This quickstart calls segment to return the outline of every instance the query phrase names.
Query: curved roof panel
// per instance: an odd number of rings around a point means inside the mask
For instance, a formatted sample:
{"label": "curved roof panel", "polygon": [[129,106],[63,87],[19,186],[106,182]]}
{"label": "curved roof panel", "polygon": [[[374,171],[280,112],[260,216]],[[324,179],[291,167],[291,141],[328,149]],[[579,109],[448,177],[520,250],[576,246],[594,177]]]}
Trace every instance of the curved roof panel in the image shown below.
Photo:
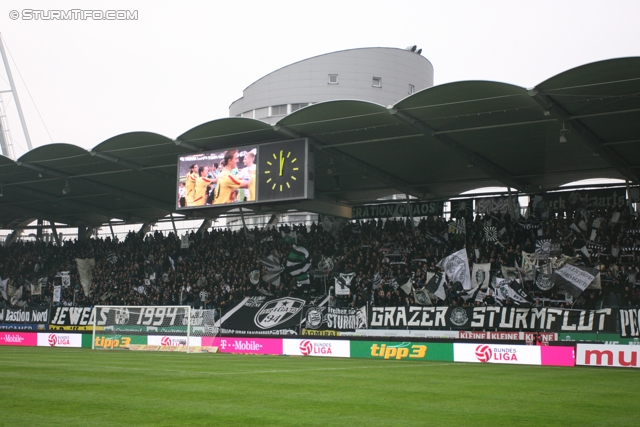
{"label": "curved roof panel", "polygon": [[[201,124],[183,133],[176,140],[150,132],[133,132],[115,136],[99,144],[90,151],[70,144],[52,144],[36,148],[15,161],[0,155],[0,184],[4,192],[0,202],[0,223],[7,227],[19,224],[32,217],[74,225],[99,225],[114,217],[133,222],[154,221],[175,211],[177,157],[188,153],[251,145],[306,136],[315,142],[315,192],[317,199],[351,205],[372,201],[380,197],[400,193],[431,199],[446,199],[477,187],[510,185],[528,193],[555,189],[567,182],[590,178],[619,178],[637,182],[640,166],[640,58],[621,58],[584,65],[554,76],[531,90],[503,83],[480,81],[455,82],[430,88],[411,95],[389,108],[367,101],[337,100],[310,105],[283,118],[273,126],[248,118],[224,118]],[[191,217],[211,215],[206,209],[179,213]],[[264,206],[260,212],[269,212],[270,207]]]}
{"label": "curved roof panel", "polygon": [[254,144],[281,139],[273,130],[271,126],[261,121],[248,118],[236,117],[230,117],[215,120],[199,125],[189,130],[178,137],[177,140],[188,142],[205,150],[212,150],[237,146]]}

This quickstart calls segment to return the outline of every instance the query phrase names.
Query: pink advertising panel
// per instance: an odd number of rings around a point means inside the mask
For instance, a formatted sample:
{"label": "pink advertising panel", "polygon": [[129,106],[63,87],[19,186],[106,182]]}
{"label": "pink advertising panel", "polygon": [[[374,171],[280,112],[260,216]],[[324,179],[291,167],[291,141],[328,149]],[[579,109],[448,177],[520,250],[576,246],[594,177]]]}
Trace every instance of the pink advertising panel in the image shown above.
{"label": "pink advertising panel", "polygon": [[37,333],[29,333],[7,332],[0,332],[0,345],[13,346],[37,346]]}
{"label": "pink advertising panel", "polygon": [[230,338],[222,337],[219,342],[219,352],[226,353],[254,354],[271,355],[283,355],[283,340],[281,339],[240,338]]}
{"label": "pink advertising panel", "polygon": [[541,365],[558,366],[575,366],[575,352],[574,347],[556,346],[540,346],[541,354]]}

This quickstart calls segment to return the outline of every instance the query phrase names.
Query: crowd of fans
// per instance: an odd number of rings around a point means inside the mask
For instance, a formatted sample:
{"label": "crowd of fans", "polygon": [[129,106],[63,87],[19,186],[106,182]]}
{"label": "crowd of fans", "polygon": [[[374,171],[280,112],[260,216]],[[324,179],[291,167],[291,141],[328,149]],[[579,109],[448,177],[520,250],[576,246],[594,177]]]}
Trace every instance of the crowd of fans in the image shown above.
{"label": "crowd of fans", "polygon": [[[158,231],[144,236],[131,232],[121,241],[109,238],[66,241],[60,246],[39,242],[19,242],[0,249],[0,275],[14,287],[23,286],[22,300],[29,304],[78,305],[168,305],[187,304],[226,311],[248,296],[263,295],[317,295],[330,292],[333,284],[332,274],[352,270],[356,277],[350,296],[332,297],[332,304],[339,306],[359,306],[370,304],[378,306],[415,304],[413,293],[408,294],[398,287],[398,277],[413,277],[413,288],[420,289],[426,285],[428,272],[440,271],[436,263],[450,254],[466,246],[470,267],[475,263],[491,263],[492,272],[499,272],[502,266],[522,265],[522,252],[535,253],[538,239],[559,239],[562,253],[574,256],[585,243],[592,244],[590,257],[582,257],[582,261],[600,270],[602,289],[588,289],[579,299],[567,301],[564,295],[552,291],[546,293],[536,292],[530,281],[524,283],[524,289],[532,295],[536,305],[582,308],[617,307],[637,307],[640,303],[640,286],[636,286],[636,275],[640,266],[640,221],[625,210],[616,222],[608,222],[612,212],[604,211],[591,214],[603,218],[593,240],[583,241],[570,228],[579,218],[569,217],[527,221],[512,219],[509,214],[481,215],[466,219],[465,233],[454,232],[443,217],[425,217],[415,221],[394,219],[345,222],[341,225],[324,223],[238,231],[216,230],[188,233],[189,247],[174,233],[164,234]],[[263,268],[257,259],[275,250],[284,264],[291,247],[281,236],[293,232],[297,235],[297,244],[310,250],[312,266],[312,284],[299,286],[290,275],[283,273],[279,284],[261,282],[255,285],[250,281],[251,272]],[[95,258],[93,277],[88,296],[80,283],[76,259]],[[489,297],[483,301],[464,300],[450,283],[445,300],[434,301],[436,305],[477,305],[498,303]],[[62,284],[58,272],[69,271],[70,286],[62,287],[60,302],[53,302],[54,287]],[[489,223],[501,231],[495,241],[488,240],[484,229]],[[334,260],[334,267],[328,274],[317,267],[323,257]],[[43,277],[48,278],[39,295],[31,295],[31,285]]]}

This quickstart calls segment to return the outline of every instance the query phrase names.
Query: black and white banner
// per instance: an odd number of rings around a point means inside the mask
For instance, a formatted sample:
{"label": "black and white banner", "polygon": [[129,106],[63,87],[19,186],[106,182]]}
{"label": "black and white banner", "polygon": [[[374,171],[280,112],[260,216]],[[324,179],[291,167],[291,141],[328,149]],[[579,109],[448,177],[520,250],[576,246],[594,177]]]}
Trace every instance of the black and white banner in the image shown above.
{"label": "black and white banner", "polygon": [[555,308],[480,307],[464,307],[448,306],[440,307],[418,306],[401,306],[399,307],[372,307],[369,316],[369,327],[384,329],[416,329],[429,330],[448,329],[471,330],[491,330],[512,331],[529,330],[559,332],[616,332],[616,310],[609,309],[593,310],[574,310]]}
{"label": "black and white banner", "polygon": [[[138,307],[132,306],[130,307],[101,307],[95,322],[97,327],[114,326],[119,327],[132,326],[140,329],[149,327],[170,326],[185,326],[189,323],[186,314],[186,307]],[[49,323],[52,330],[92,330],[96,313],[95,307],[56,307],[52,312],[51,319]],[[192,325],[197,317],[200,310],[191,310]]]}
{"label": "black and white banner", "polygon": [[575,191],[567,191],[563,192],[547,193],[537,199],[535,204],[533,205],[534,209],[541,212],[545,211],[552,212],[563,212],[572,211],[579,208],[588,209],[603,209],[624,207],[627,205],[626,198],[626,191],[623,187],[616,189],[589,190]]}
{"label": "black and white banner", "polygon": [[334,291],[336,296],[346,296],[350,295],[352,286],[356,283],[352,283],[354,278],[355,278],[356,274],[355,272],[346,272],[344,273],[339,273],[335,278],[335,286]]}
{"label": "black and white banner", "polygon": [[297,335],[300,324],[302,320],[303,310],[307,302],[303,299],[291,297],[276,298],[272,297],[260,296],[256,297],[247,297],[238,305],[228,312],[224,314],[221,320],[222,334],[255,335]]}
{"label": "black and white banner", "polygon": [[640,309],[619,309],[619,319],[620,333],[621,337],[640,337]]}
{"label": "black and white banner", "polygon": [[367,311],[366,307],[356,308],[341,308],[321,306],[313,306],[305,309],[305,314],[303,317],[303,327],[308,329],[337,330],[346,330],[367,329]]}
{"label": "black and white banner", "polygon": [[38,306],[36,307],[11,308],[9,307],[0,309],[0,322],[5,323],[24,323],[37,324],[39,323],[44,324],[48,323],[49,317],[49,306]]}
{"label": "black and white banner", "polygon": [[442,215],[443,211],[444,202],[438,201],[434,202],[422,201],[416,201],[409,204],[405,202],[399,203],[393,203],[377,204],[354,206],[352,209],[352,220],[367,219],[371,219],[397,217],[418,217],[425,216]]}
{"label": "black and white banner", "polygon": [[570,294],[577,299],[582,293],[594,280],[597,274],[597,270],[592,268],[581,266],[577,266],[566,264],[561,268],[554,271],[550,278],[550,279],[559,289],[567,291]]}
{"label": "black and white banner", "polygon": [[[486,198],[479,198],[475,199],[475,209],[476,213],[484,214],[497,213],[508,213],[512,211],[510,201],[508,197],[496,197],[494,198],[488,197]],[[516,196],[512,198],[513,207],[513,211],[518,212],[519,210],[519,204]]]}

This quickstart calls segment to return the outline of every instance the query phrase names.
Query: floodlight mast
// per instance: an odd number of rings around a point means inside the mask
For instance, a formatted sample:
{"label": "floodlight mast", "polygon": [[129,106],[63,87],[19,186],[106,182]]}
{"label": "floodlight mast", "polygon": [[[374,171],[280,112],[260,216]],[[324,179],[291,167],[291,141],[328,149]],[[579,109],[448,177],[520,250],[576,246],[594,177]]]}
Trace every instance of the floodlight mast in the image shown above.
{"label": "floodlight mast", "polygon": [[[14,81],[12,75],[10,66],[8,61],[4,47],[4,42],[0,32],[0,53],[2,57],[4,65],[9,82],[11,90],[10,91],[13,95],[15,102],[17,110],[21,123],[25,139],[29,150],[32,150],[32,146],[29,133],[26,124],[17,91],[15,87]],[[9,155],[6,152],[2,154]]]}

